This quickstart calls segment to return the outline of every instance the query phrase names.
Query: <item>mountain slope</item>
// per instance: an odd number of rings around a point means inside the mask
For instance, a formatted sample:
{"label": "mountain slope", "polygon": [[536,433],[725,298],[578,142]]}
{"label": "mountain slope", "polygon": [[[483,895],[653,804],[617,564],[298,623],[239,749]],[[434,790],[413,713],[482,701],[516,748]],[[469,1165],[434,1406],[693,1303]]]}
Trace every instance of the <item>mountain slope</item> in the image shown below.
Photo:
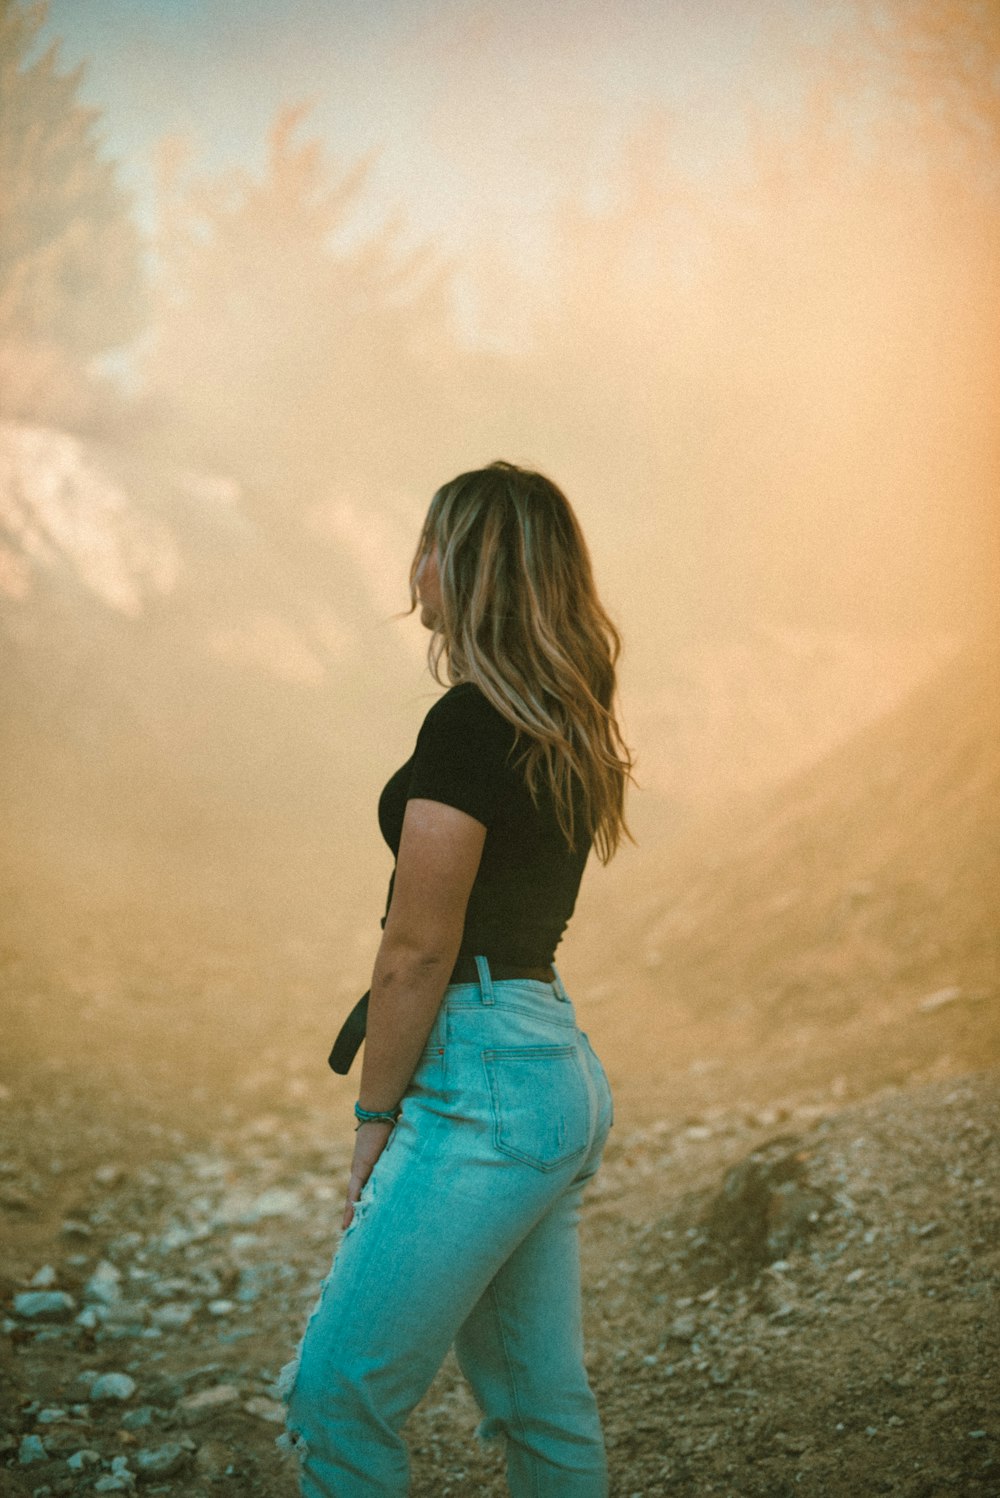
{"label": "mountain slope", "polygon": [[702,1065],[743,1050],[772,1055],[783,1084],[831,1077],[840,1066],[859,1079],[943,1066],[951,1051],[978,1065],[999,1057],[997,1015],[1000,966],[1000,651],[986,644],[966,647],[896,710],[815,765],[749,806],[704,822],[667,848],[625,856],[616,875],[592,880],[576,924],[591,936],[573,947],[574,961],[588,975],[594,1034],[601,1036],[621,1086],[640,1090],[676,1071],[684,1058]]}

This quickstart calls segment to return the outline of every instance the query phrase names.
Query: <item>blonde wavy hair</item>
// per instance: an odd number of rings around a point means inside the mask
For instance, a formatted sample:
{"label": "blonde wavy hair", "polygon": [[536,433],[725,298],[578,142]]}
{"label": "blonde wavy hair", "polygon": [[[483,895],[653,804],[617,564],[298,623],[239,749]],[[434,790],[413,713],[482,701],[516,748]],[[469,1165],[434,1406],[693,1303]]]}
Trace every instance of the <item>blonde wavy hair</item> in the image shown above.
{"label": "blonde wavy hair", "polygon": [[442,606],[427,651],[431,673],[442,686],[441,661],[446,658],[449,682],[471,681],[510,723],[527,742],[518,760],[536,806],[540,781],[550,788],[559,825],[572,849],[576,846],[575,776],[586,826],[602,864],[610,861],[623,836],[634,842],[625,819],[625,790],[635,764],[615,717],[616,666],[621,650],[621,636],[598,599],[588,547],[570,503],[556,485],[541,474],[501,461],[460,475],[434,493],[410,570],[411,613],[418,605],[417,579],[423,561],[436,547]]}

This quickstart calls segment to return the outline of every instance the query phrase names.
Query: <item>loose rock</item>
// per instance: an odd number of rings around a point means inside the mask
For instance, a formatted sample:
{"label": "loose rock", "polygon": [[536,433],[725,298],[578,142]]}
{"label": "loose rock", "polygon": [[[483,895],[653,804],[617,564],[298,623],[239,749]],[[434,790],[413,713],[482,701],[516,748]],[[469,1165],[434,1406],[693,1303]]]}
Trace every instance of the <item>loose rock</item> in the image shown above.
{"label": "loose rock", "polygon": [[180,1330],[187,1326],[193,1318],[198,1307],[194,1304],[189,1302],[171,1302],[154,1308],[150,1314],[150,1319],[153,1324],[164,1330]]}
{"label": "loose rock", "polygon": [[14,1313],[25,1320],[44,1322],[64,1322],[71,1319],[76,1309],[76,1303],[71,1295],[63,1291],[42,1290],[20,1292],[14,1298]]}
{"label": "loose rock", "polygon": [[121,1293],[120,1285],[121,1273],[114,1265],[105,1260],[101,1260],[88,1280],[84,1290],[84,1301],[90,1303],[98,1303],[109,1306],[119,1300]]}
{"label": "loose rock", "polygon": [[263,1396],[258,1396],[245,1401],[243,1408],[246,1412],[263,1420],[279,1424],[283,1424],[285,1420],[285,1407],[282,1403]]}
{"label": "loose rock", "polygon": [[158,1448],[140,1450],[134,1455],[133,1462],[136,1473],[140,1480],[148,1480],[170,1476],[179,1471],[190,1460],[190,1453],[177,1442],[169,1442]]}
{"label": "loose rock", "polygon": [[135,1484],[135,1476],[129,1468],[127,1457],[119,1455],[112,1459],[111,1472],[99,1478],[94,1487],[94,1492],[106,1492],[133,1491]]}
{"label": "loose rock", "polygon": [[89,1468],[100,1464],[100,1453],[90,1448],[82,1448],[71,1455],[67,1460],[66,1465],[74,1472],[82,1472]]}
{"label": "loose rock", "polygon": [[121,1425],[124,1430],[132,1431],[147,1428],[152,1424],[154,1411],[152,1406],[145,1405],[125,1412],[121,1419]]}
{"label": "loose rock", "polygon": [[832,1205],[826,1193],[811,1188],[804,1177],[810,1152],[785,1139],[750,1154],[726,1174],[721,1191],[710,1205],[705,1219],[708,1238],[726,1266],[750,1275],[764,1265],[782,1259]]}
{"label": "loose rock", "polygon": [[19,1447],[18,1460],[20,1465],[28,1465],[38,1461],[43,1461],[47,1459],[48,1453],[41,1438],[33,1434],[27,1434],[22,1437]]}
{"label": "loose rock", "polygon": [[109,1372],[99,1376],[92,1385],[89,1392],[90,1399],[95,1402],[110,1401],[127,1401],[135,1392],[137,1385],[129,1375],[121,1372]]}
{"label": "loose rock", "polygon": [[186,1424],[196,1424],[211,1419],[218,1413],[238,1403],[240,1399],[240,1391],[232,1384],[219,1384],[185,1397],[177,1404],[177,1413]]}

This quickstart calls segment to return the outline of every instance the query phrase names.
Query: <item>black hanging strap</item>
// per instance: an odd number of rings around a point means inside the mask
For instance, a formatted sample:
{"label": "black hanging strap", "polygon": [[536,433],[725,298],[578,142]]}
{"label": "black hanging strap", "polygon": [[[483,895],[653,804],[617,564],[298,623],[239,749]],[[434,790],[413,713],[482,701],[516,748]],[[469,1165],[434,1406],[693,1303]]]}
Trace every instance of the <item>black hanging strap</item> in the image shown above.
{"label": "black hanging strap", "polygon": [[358,1001],[348,1015],[337,1036],[328,1059],[329,1066],[336,1072],[343,1075],[347,1074],[366,1034],[367,1015],[370,989]]}

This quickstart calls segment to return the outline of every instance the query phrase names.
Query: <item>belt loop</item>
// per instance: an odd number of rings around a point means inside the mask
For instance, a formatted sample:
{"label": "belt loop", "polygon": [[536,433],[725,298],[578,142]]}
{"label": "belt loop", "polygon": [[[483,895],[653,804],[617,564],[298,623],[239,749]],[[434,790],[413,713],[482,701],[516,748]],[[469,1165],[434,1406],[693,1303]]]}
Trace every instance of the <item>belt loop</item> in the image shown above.
{"label": "belt loop", "polygon": [[495,998],[492,979],[487,958],[483,956],[474,956],[483,1004],[492,1006],[495,1002]]}
{"label": "belt loop", "polygon": [[551,965],[554,976],[553,985],[556,995],[562,1002],[570,1002],[569,996],[564,986],[561,978],[554,962]]}

